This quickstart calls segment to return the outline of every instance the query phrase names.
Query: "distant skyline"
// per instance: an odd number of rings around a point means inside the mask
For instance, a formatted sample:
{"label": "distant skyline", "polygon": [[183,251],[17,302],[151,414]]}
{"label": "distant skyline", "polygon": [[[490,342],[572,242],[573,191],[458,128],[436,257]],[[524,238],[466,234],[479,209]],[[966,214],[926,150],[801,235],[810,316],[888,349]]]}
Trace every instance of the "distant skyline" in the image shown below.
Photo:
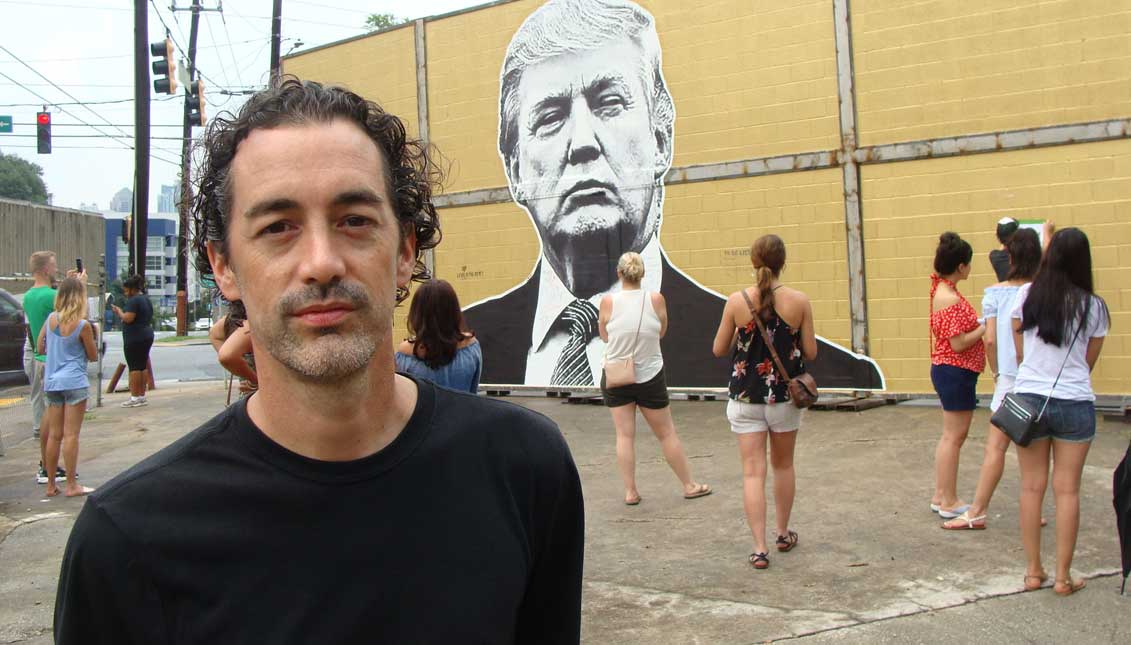
{"label": "distant skyline", "polygon": [[[0,44],[32,68],[0,49],[0,115],[13,116],[15,135],[34,135],[34,117],[45,101],[64,104],[48,107],[53,117],[53,153],[37,155],[34,137],[0,134],[0,150],[40,165],[54,206],[77,208],[94,203],[103,211],[118,188],[133,186],[133,32],[133,3],[122,0],[46,0],[6,5],[0,25]],[[270,0],[226,0],[223,19],[217,12],[201,13],[196,64],[206,84],[206,116],[238,109],[245,97],[221,94],[262,88],[267,80],[270,50]],[[299,51],[365,33],[364,20],[370,13],[391,13],[403,20],[435,15],[484,3],[465,0],[372,0],[363,4],[351,0],[283,1],[282,51],[285,55],[301,39]],[[151,105],[150,210],[157,212],[162,185],[179,186],[180,145],[183,93],[174,96],[152,94]],[[151,0],[149,7],[149,42],[161,41],[165,34],[162,18],[176,40],[187,52],[190,17],[189,11],[170,12],[170,2]],[[216,7],[217,0],[201,0],[205,8]],[[179,7],[188,7],[190,0],[172,0]],[[193,135],[199,137],[204,129],[195,127]],[[74,105],[75,99],[87,105]]]}

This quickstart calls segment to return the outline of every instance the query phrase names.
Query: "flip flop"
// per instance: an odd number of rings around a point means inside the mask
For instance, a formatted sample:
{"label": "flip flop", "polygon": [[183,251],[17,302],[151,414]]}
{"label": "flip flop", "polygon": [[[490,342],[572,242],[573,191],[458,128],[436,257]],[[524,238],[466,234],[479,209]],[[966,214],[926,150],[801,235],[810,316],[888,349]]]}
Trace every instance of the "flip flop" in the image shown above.
{"label": "flip flop", "polygon": [[965,504],[958,507],[948,510],[940,508],[939,511],[939,516],[945,519],[954,519],[959,517],[970,509],[970,504]]}
{"label": "flip flop", "polygon": [[930,509],[932,513],[939,513],[941,508],[940,505],[936,504],[932,502],[931,504],[930,502]]}
{"label": "flip flop", "polygon": [[[983,530],[986,528],[985,515],[981,515],[976,517],[971,518],[967,512],[963,512],[962,514],[940,525],[943,530]],[[958,522],[953,525],[952,522]]]}
{"label": "flip flop", "polygon": [[706,484],[699,484],[694,492],[684,495],[684,499],[695,499],[709,495],[713,492],[710,486]]}
{"label": "flip flop", "polygon": [[[1064,596],[1069,596],[1085,587],[1087,583],[1083,579],[1074,581],[1072,578],[1068,578],[1066,581],[1058,580],[1054,583],[1054,590],[1057,595]],[[1067,585],[1067,588],[1062,588],[1062,585]]]}
{"label": "flip flop", "polygon": [[65,494],[66,497],[78,497],[87,495],[94,492],[96,489],[82,485],[81,490],[78,494],[70,495],[72,494]]}
{"label": "flip flop", "polygon": [[635,506],[640,504],[642,500],[642,496],[638,495],[634,500],[630,501],[625,500],[625,505],[630,506]]}
{"label": "flip flop", "polygon": [[793,549],[799,542],[798,534],[795,531],[789,530],[786,535],[779,535],[776,540],[776,547],[779,552],[787,552]]}
{"label": "flip flop", "polygon": [[748,559],[751,566],[756,569],[763,570],[769,567],[768,553],[763,552],[761,553],[751,553]]}

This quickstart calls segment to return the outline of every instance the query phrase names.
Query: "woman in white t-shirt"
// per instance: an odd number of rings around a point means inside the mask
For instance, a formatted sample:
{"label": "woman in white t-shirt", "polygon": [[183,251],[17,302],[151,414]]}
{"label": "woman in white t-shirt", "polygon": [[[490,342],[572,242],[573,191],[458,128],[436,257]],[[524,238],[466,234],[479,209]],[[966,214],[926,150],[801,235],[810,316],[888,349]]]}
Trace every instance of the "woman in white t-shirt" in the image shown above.
{"label": "woman in white t-shirt", "polygon": [[605,361],[633,358],[635,383],[609,388],[603,372],[601,380],[601,388],[605,404],[610,410],[616,433],[616,458],[625,489],[624,504],[632,506],[639,504],[642,498],[636,486],[634,444],[637,407],[660,443],[665,458],[682,485],[684,499],[695,499],[711,494],[711,487],[692,478],[690,465],[682,444],[677,434],[670,410],[660,343],[667,330],[668,315],[665,299],[661,293],[641,290],[645,270],[643,259],[637,252],[627,252],[619,258],[617,269],[621,290],[602,297],[599,309],[598,327],[601,338],[606,342]]}
{"label": "woman in white t-shirt", "polygon": [[[1038,235],[1031,229],[1017,230],[1005,245],[1009,263],[1005,280],[986,288],[982,302],[982,310],[986,329],[983,337],[988,362],[994,380],[995,388],[990,408],[996,412],[1006,394],[1012,392],[1017,372],[1016,350],[1014,346],[1011,316],[1020,290],[1033,280],[1040,264],[1042,252]],[[988,505],[1004,470],[1005,454],[1011,441],[1004,432],[990,424],[986,440],[984,457],[973,502],[968,509],[956,518],[944,522],[941,527],[948,530],[985,529]]]}
{"label": "woman in white t-shirt", "polygon": [[1095,430],[1094,394],[1089,376],[1097,361],[1111,320],[1105,301],[1094,294],[1090,248],[1087,236],[1077,228],[1066,228],[1053,236],[1034,282],[1021,288],[1012,317],[1019,367],[1013,391],[1033,405],[1041,407],[1049,396],[1044,412],[1044,430],[1026,447],[1017,446],[1021,473],[1020,525],[1027,564],[1024,585],[1027,590],[1036,590],[1048,579],[1041,562],[1040,513],[1048,478],[1050,451],[1052,456],[1052,484],[1055,496],[1057,561],[1054,591],[1067,596],[1084,587],[1084,580],[1073,581],[1070,571],[1079,523],[1079,487],[1083,468]]}

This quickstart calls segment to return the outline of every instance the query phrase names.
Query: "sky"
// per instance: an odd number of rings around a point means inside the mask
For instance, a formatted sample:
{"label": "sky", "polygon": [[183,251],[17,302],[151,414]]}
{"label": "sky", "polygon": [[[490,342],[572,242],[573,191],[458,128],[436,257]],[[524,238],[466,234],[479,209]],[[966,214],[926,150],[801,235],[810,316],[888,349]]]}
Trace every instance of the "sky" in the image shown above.
{"label": "sky", "polygon": [[[17,155],[41,166],[53,205],[76,208],[83,204],[107,210],[114,192],[133,185],[133,2],[129,0],[0,0],[0,115],[13,117],[15,135],[34,135],[36,114],[46,102],[52,115],[53,153],[37,154],[35,137],[0,134],[0,152]],[[223,93],[262,88],[268,79],[272,0],[223,0],[223,12],[202,12],[198,34],[197,67],[205,80],[206,115],[239,108],[245,97]],[[485,0],[282,0],[282,54],[310,48],[364,33],[363,22],[369,13],[389,13],[407,19],[440,14],[480,4]],[[179,184],[183,104],[183,89],[176,97],[151,93],[150,211],[156,211],[160,185]],[[149,42],[163,41],[167,24],[175,42],[187,53],[191,12],[170,10],[171,3],[187,9],[192,0],[148,0]],[[216,8],[219,0],[201,0],[204,8]]]}

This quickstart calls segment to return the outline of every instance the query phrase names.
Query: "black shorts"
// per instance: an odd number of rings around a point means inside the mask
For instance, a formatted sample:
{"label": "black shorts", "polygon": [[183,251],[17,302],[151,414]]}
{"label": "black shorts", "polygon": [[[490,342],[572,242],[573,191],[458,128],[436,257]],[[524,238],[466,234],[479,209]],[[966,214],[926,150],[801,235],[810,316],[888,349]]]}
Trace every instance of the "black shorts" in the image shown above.
{"label": "black shorts", "polygon": [[606,387],[604,374],[602,371],[601,384],[601,389],[606,407],[612,408],[634,403],[644,408],[653,409],[661,409],[669,406],[669,400],[664,371],[662,368],[657,374],[646,382],[611,388]]}
{"label": "black shorts", "polygon": [[124,344],[124,353],[129,371],[144,371],[147,367],[150,350],[153,344],[153,338],[138,340],[132,340]]}
{"label": "black shorts", "polygon": [[931,379],[944,411],[968,411],[973,410],[977,407],[976,385],[980,373],[950,365],[931,365]]}

